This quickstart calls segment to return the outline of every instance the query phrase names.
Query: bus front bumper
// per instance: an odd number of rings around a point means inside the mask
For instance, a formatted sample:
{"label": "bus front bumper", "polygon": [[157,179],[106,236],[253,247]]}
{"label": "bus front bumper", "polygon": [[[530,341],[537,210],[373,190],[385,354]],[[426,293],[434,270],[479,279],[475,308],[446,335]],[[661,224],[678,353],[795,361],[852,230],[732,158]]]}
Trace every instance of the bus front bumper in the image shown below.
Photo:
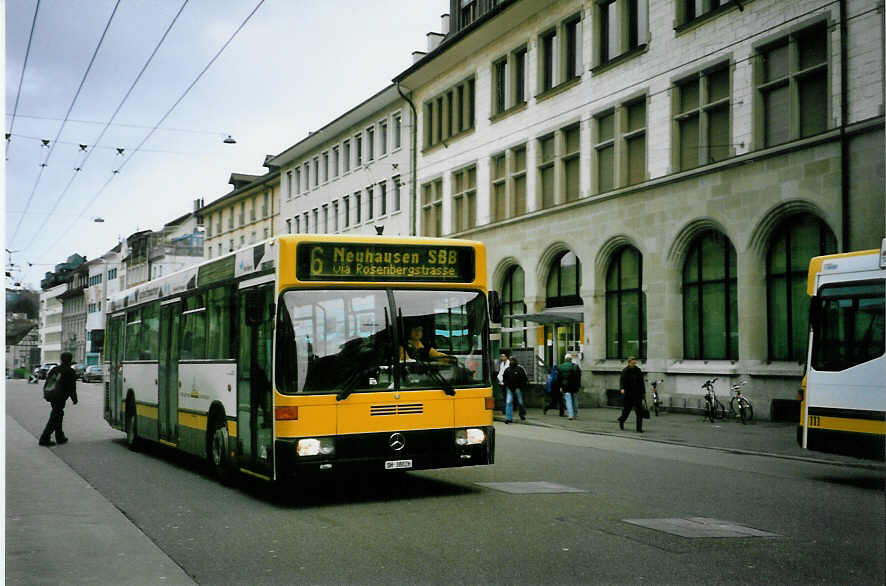
{"label": "bus front bumper", "polygon": [[361,469],[373,471],[416,470],[494,464],[495,431],[493,426],[468,428],[395,431],[310,438],[278,438],[275,443],[277,478],[340,470]]}

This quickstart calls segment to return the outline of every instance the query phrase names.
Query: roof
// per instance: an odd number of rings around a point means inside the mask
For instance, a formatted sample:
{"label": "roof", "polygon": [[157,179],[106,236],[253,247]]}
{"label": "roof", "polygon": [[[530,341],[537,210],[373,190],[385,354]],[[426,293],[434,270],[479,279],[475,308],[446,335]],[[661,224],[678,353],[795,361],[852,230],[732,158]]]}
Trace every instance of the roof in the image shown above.
{"label": "roof", "polygon": [[278,177],[280,173],[279,169],[274,169],[263,175],[259,176],[241,174],[232,174],[232,179],[234,175],[242,177],[251,177],[255,178],[251,182],[235,188],[234,190],[203,206],[198,212],[202,214],[211,209],[217,207],[221,204],[240,195],[249,191],[254,188],[265,184]]}
{"label": "roof", "polygon": [[330,141],[364,119],[402,99],[394,84],[388,86],[318,130],[310,133],[308,137],[290,147],[281,153],[265,161],[265,165],[272,165],[279,168],[294,161],[309,152]]}

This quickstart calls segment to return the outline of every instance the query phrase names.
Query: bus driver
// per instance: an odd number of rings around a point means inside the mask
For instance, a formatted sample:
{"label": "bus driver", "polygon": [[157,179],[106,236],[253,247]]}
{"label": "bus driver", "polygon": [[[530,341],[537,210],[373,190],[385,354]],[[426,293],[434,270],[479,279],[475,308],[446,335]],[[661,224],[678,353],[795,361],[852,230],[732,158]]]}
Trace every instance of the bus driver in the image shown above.
{"label": "bus driver", "polygon": [[410,327],[406,344],[400,348],[400,360],[404,361],[408,359],[417,360],[423,362],[428,362],[432,360],[443,362],[453,363],[457,362],[456,358],[438,351],[432,347],[424,345],[422,340],[423,334],[423,328],[420,324]]}

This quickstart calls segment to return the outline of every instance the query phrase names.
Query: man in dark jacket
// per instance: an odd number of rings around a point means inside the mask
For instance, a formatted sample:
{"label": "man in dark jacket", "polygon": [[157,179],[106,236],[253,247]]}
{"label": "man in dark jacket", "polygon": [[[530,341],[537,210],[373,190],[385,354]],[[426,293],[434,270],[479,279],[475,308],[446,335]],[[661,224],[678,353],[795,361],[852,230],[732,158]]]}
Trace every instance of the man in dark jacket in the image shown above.
{"label": "man in dark jacket", "polygon": [[624,430],[624,423],[629,415],[631,410],[634,409],[636,418],[636,431],[642,433],[643,416],[642,415],[642,403],[645,393],[645,386],[641,369],[636,366],[635,358],[632,356],[628,358],[628,364],[623,370],[620,377],[620,393],[624,396],[623,409],[621,415],[618,419],[620,428]]}
{"label": "man in dark jacket", "polygon": [[[71,366],[72,354],[64,351],[61,355],[61,364],[53,368],[47,375],[47,383],[56,378],[54,397],[51,401],[51,413],[48,421],[39,440],[39,446],[51,446],[66,443],[68,440],[63,431],[64,408],[69,397],[76,406],[78,402],[76,391],[76,374]],[[56,442],[51,441],[51,437],[54,432]]]}
{"label": "man in dark jacket", "polygon": [[505,423],[512,423],[514,395],[516,395],[519,407],[519,413],[521,420],[525,420],[526,416],[526,411],[521,391],[527,387],[528,379],[525,371],[516,358],[512,357],[509,360],[509,365],[505,370],[503,374],[503,380],[506,396]]}

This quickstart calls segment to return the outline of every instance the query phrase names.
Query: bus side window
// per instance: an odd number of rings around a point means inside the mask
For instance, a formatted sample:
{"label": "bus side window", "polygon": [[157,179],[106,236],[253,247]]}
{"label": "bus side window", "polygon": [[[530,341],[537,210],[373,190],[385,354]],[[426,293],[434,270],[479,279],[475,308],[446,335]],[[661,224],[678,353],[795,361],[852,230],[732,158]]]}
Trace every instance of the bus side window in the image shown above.
{"label": "bus side window", "polygon": [[275,374],[275,385],[282,393],[293,393],[297,392],[296,384],[297,380],[297,367],[295,341],[295,335],[290,315],[287,307],[282,301],[277,304],[278,311],[277,316],[276,339]]}

